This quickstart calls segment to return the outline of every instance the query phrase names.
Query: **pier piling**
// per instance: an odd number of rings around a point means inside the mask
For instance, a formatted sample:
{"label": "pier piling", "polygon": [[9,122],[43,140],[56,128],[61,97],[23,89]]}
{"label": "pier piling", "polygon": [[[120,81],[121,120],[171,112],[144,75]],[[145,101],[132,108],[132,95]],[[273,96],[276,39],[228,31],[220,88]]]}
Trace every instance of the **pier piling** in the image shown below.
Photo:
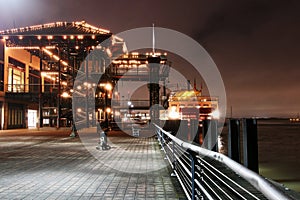
{"label": "pier piling", "polygon": [[243,154],[244,166],[245,166],[251,170],[258,173],[259,172],[258,167],[258,146],[257,137],[258,139],[257,132],[257,120],[255,119],[243,119]]}
{"label": "pier piling", "polygon": [[229,122],[228,143],[228,156],[235,161],[239,163],[241,162],[240,157],[240,121],[237,119],[230,119]]}

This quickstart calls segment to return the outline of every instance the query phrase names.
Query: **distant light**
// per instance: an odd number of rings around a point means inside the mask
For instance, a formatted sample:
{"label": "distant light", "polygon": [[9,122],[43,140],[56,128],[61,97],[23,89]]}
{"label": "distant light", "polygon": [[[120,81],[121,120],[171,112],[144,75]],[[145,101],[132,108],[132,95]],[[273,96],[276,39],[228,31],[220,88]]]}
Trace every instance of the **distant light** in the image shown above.
{"label": "distant light", "polygon": [[109,91],[112,90],[112,85],[109,83],[108,82],[105,86],[105,89]]}
{"label": "distant light", "polygon": [[107,47],[106,52],[109,57],[112,57],[112,53],[110,49],[108,48]]}
{"label": "distant light", "polygon": [[47,36],[48,41],[49,40],[53,39],[53,36]]}
{"label": "distant light", "polygon": [[37,36],[37,39],[40,40],[41,40],[42,36]]}
{"label": "distant light", "polygon": [[107,113],[110,113],[111,112],[111,108],[107,107],[106,110]]}
{"label": "distant light", "polygon": [[52,56],[53,54],[53,53],[45,48],[43,48],[43,51],[49,55]]}
{"label": "distant light", "polygon": [[170,112],[169,111],[169,116],[167,116],[171,119],[179,119],[180,117],[179,113],[176,111],[176,107],[174,106],[172,106]]}
{"label": "distant light", "polygon": [[62,61],[61,63],[66,66],[68,66],[68,63],[66,61]]}
{"label": "distant light", "polygon": [[53,58],[58,61],[59,60],[61,59],[56,55],[53,55]]}
{"label": "distant light", "polygon": [[219,119],[220,118],[220,114],[219,110],[216,110],[211,113],[211,114],[214,119]]}
{"label": "distant light", "polygon": [[23,36],[19,36],[19,39],[22,40],[23,38]]}
{"label": "distant light", "polygon": [[67,98],[71,96],[67,93],[67,92],[63,92],[61,96],[64,98]]}

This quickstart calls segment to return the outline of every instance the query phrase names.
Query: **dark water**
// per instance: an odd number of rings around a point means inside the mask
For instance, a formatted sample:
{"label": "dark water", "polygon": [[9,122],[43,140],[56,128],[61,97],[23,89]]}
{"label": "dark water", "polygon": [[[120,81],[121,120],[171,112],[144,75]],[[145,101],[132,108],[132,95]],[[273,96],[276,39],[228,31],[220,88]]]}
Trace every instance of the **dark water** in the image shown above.
{"label": "dark water", "polygon": [[[287,187],[300,193],[300,123],[291,123],[287,120],[258,120],[258,131],[259,173],[263,176],[283,184]],[[227,151],[227,139],[228,127],[225,127],[221,135],[221,141],[224,145],[221,149],[226,155]]]}

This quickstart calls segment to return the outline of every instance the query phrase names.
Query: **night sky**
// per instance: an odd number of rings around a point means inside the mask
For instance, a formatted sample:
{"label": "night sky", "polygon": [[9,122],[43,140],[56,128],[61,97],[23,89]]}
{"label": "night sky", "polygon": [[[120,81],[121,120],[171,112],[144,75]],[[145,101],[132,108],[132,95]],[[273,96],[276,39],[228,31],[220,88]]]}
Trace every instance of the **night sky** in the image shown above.
{"label": "night sky", "polygon": [[[125,1],[115,0],[106,1],[96,0],[0,0],[1,5],[0,20],[0,30],[59,21],[77,21],[85,20],[90,24],[108,29],[115,34],[133,28],[151,26],[153,22],[158,27],[168,28],[184,33],[200,43],[212,57],[220,71],[226,88],[228,107],[232,106],[234,117],[254,116],[295,117],[300,110],[300,1],[294,0],[252,0],[222,0],[206,1],[202,0],[188,1],[162,1],[154,0],[150,1],[136,0]],[[178,63],[174,63],[174,67],[181,67]]]}

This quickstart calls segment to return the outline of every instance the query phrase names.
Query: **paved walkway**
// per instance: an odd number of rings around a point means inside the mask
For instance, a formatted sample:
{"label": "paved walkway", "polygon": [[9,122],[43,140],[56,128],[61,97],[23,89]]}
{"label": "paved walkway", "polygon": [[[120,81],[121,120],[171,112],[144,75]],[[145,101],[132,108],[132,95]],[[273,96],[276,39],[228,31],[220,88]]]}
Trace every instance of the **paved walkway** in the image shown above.
{"label": "paved walkway", "polygon": [[168,168],[155,138],[141,137],[135,138],[119,132],[112,132],[108,134],[109,142],[112,148],[106,151],[100,151],[96,149],[98,142],[98,137],[95,133],[95,129],[88,130],[76,138],[69,138],[70,130],[34,130],[0,131],[0,199],[117,199],[185,199],[176,178],[170,177],[170,172]]}

